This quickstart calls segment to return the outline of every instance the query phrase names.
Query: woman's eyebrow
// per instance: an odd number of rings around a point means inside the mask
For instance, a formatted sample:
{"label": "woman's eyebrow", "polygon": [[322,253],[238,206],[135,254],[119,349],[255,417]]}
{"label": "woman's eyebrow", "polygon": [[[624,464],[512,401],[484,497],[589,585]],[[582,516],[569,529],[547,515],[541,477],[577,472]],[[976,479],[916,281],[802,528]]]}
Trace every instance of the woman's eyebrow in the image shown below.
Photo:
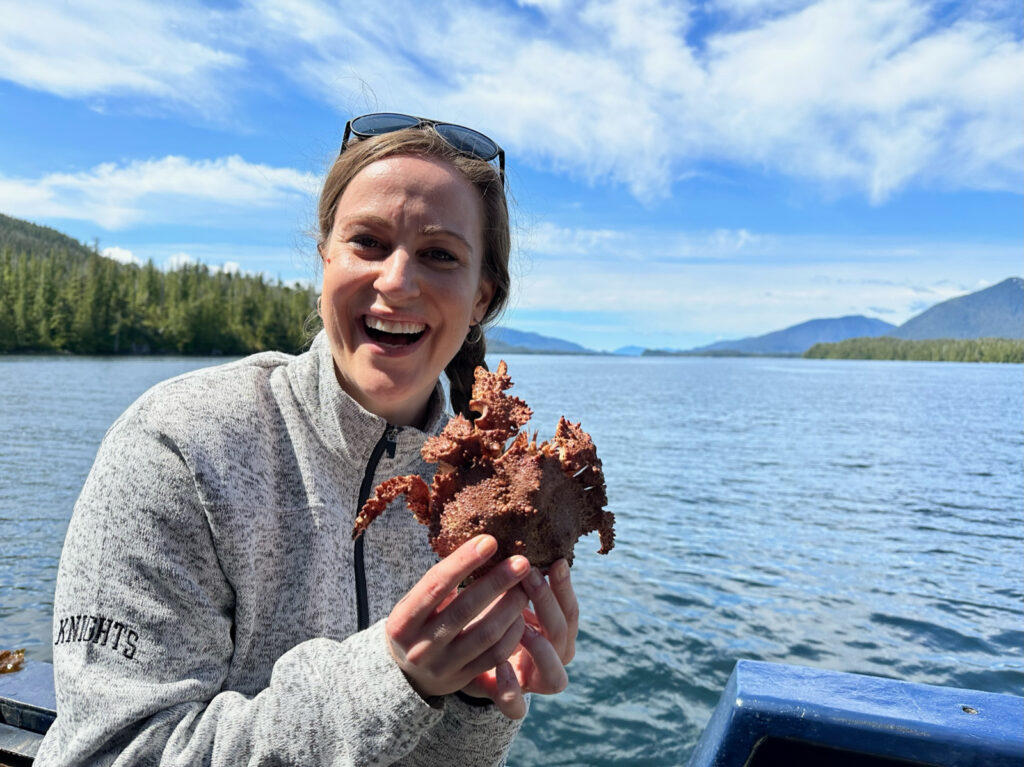
{"label": "woman's eyebrow", "polygon": [[391,223],[385,218],[371,214],[367,215],[358,213],[354,213],[341,219],[338,223],[342,225],[355,224],[366,224],[381,227],[390,227]]}
{"label": "woman's eyebrow", "polygon": [[463,235],[458,232],[439,225],[426,225],[419,230],[425,235],[446,235],[454,238],[464,243],[466,247],[472,250],[472,245]]}
{"label": "woman's eyebrow", "polygon": [[[374,215],[365,215],[356,213],[341,219],[338,223],[342,226],[353,224],[363,224],[388,228],[392,226],[392,222],[385,218]],[[472,251],[472,245],[465,236],[458,232],[438,224],[426,224],[420,230],[421,234],[429,236],[440,235],[453,237],[463,243]]]}

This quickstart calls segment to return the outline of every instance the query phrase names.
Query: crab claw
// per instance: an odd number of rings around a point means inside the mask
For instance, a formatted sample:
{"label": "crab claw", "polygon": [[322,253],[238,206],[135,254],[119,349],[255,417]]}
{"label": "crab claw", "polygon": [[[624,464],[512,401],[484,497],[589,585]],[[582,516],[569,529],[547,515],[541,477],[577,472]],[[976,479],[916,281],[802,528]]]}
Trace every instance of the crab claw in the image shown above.
{"label": "crab claw", "polygon": [[367,529],[368,525],[382,513],[392,501],[400,495],[405,494],[408,507],[412,510],[418,521],[425,525],[429,523],[429,488],[419,475],[407,475],[392,478],[378,485],[373,496],[365,504],[356,518],[352,533],[352,540],[356,539]]}

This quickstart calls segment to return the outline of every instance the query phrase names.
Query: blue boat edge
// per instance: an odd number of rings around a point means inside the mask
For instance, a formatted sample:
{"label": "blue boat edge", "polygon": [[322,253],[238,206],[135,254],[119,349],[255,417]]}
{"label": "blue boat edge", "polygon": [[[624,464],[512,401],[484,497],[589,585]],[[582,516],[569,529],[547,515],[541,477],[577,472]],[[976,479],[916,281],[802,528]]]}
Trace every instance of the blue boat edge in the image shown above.
{"label": "blue boat edge", "polygon": [[751,767],[806,764],[919,765],[982,767],[1020,767],[1024,762],[1024,697],[915,683],[893,679],[777,663],[739,659],[689,760],[688,767]]}
{"label": "blue boat edge", "polygon": [[56,717],[56,700],[54,686],[53,666],[49,663],[27,659],[19,671],[0,674],[0,765],[15,767],[32,764],[43,737]]}

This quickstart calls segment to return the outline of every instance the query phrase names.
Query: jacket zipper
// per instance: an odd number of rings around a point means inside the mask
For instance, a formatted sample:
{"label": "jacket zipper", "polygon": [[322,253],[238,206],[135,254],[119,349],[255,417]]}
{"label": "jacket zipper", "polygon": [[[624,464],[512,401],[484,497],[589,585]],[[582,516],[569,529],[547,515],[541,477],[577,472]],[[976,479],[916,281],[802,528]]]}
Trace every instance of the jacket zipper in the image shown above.
{"label": "jacket zipper", "polygon": [[[394,459],[399,428],[389,424],[374,447],[367,464],[360,489],[357,511],[361,510],[370,496],[374,486],[374,476],[380,460],[385,451],[389,458]],[[360,632],[369,626],[369,613],[364,558],[365,533],[357,538],[354,545],[354,568],[357,608],[357,624]]]}

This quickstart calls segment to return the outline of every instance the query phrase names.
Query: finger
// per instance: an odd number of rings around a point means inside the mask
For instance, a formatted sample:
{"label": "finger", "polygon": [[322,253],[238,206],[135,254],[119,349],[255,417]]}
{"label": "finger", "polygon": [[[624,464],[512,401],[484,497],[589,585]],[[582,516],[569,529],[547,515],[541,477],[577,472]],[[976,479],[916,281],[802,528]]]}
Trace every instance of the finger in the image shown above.
{"label": "finger", "polygon": [[500,639],[495,643],[478,654],[464,667],[463,672],[471,679],[488,670],[506,662],[519,645],[525,629],[525,624],[521,616],[517,615]]}
{"label": "finger", "polygon": [[534,625],[540,628],[561,656],[566,649],[568,629],[567,621],[561,606],[548,582],[537,568],[533,568],[523,582],[523,588],[533,604],[535,617],[538,622]]}
{"label": "finger", "polygon": [[472,697],[483,698],[487,698],[493,702],[497,697],[497,691],[496,670],[493,667],[479,674],[465,686],[461,690]]}
{"label": "finger", "polygon": [[522,645],[532,659],[534,668],[525,682],[524,689],[543,694],[550,694],[561,692],[568,685],[568,677],[561,659],[555,649],[543,634],[527,625],[521,640]]}
{"label": "finger", "polygon": [[[515,587],[529,571],[529,561],[523,556],[513,556],[497,565],[465,589],[442,610],[437,612],[427,623],[426,632],[435,642],[446,644],[452,641],[468,626],[482,616],[489,615],[499,604],[503,604],[507,593],[519,592],[520,596],[514,597],[519,605],[525,606],[525,594]],[[498,639],[511,620],[510,615],[499,632],[494,628],[491,645]]]}
{"label": "finger", "polygon": [[535,628],[540,629],[540,623],[535,613],[528,607],[523,610],[522,614],[527,624],[532,626]]}
{"label": "finger", "polygon": [[507,717],[514,720],[521,719],[526,715],[526,705],[522,689],[511,665],[507,661],[497,666],[496,671],[497,692],[494,702],[501,712]]}
{"label": "finger", "polygon": [[475,662],[481,656],[485,656],[486,664],[484,668],[492,667],[508,657],[512,650],[502,657],[496,657],[491,650],[502,641],[510,628],[517,627],[520,637],[525,626],[522,616],[522,608],[527,604],[527,598],[522,589],[515,587],[506,593],[481,616],[469,625],[449,644],[436,643],[436,647],[442,647],[446,662],[457,668],[461,668]]}
{"label": "finger", "polygon": [[448,600],[453,590],[475,570],[491,558],[497,549],[497,543],[493,536],[481,535],[469,540],[432,568],[417,582],[396,606],[388,620],[388,632],[399,641],[411,641],[425,623],[433,617],[438,608]]}
{"label": "finger", "polygon": [[[411,634],[402,652],[392,652],[407,675],[413,675],[424,689],[436,690],[454,683],[456,689],[468,683],[472,677],[463,672],[464,667],[499,643],[512,623],[522,623],[521,612],[529,600],[516,583],[530,568],[524,557],[514,557],[499,564],[489,573],[462,592],[418,632]],[[487,666],[493,666],[505,658],[489,652]],[[509,589],[503,594],[499,593],[502,588]]]}
{"label": "finger", "polygon": [[568,664],[575,656],[575,644],[578,632],[580,611],[578,601],[571,582],[570,569],[565,559],[559,559],[549,570],[550,587],[559,605],[566,622],[566,641],[565,646],[561,653],[562,664]]}

